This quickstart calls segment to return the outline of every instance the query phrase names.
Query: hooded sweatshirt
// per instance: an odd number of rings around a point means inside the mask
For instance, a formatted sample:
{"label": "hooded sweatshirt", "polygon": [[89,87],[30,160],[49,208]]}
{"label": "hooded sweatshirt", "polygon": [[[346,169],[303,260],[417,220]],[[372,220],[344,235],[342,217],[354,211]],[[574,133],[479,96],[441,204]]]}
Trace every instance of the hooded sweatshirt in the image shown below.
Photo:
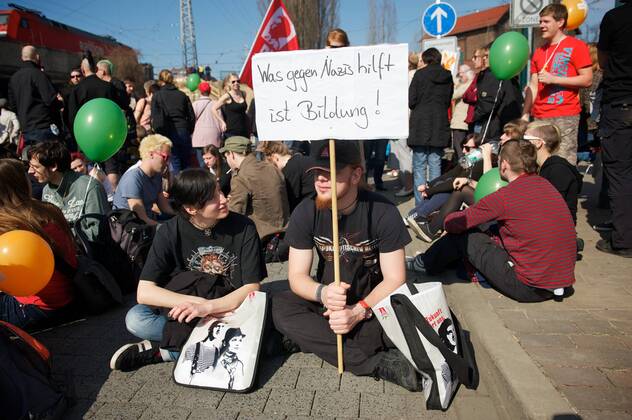
{"label": "hooded sweatshirt", "polygon": [[567,160],[559,156],[554,156],[549,157],[542,165],[540,169],[540,175],[551,183],[560,193],[568,206],[574,222],[576,225],[576,219],[578,196],[581,190],[583,178],[574,165],[570,164]]}

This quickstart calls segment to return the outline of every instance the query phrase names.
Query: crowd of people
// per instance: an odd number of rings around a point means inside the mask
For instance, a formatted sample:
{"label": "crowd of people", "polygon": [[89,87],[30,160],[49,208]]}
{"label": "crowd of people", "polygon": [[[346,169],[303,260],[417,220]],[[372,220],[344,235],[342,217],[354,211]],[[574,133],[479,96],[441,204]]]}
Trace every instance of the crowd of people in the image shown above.
{"label": "crowd of people", "polygon": [[[82,215],[126,208],[147,224],[158,226],[139,279],[136,302],[124,320],[129,331],[143,341],[125,345],[111,357],[111,368],[125,371],[178,358],[183,342],[168,325],[208,316],[219,317],[236,309],[267,275],[266,262],[288,260],[289,290],[272,295],[271,318],[284,350],[310,352],[332,364],[337,364],[336,334],[345,334],[344,366],[353,374],[376,376],[417,392],[423,388],[421,376],[387,337],[370,309],[406,282],[407,270],[432,276],[454,265],[475,281],[486,281],[501,293],[520,302],[538,302],[572,294],[575,263],[584,243],[576,236],[577,206],[583,180],[576,167],[581,120],[591,118],[590,134],[600,140],[609,202],[612,212],[612,239],[597,242],[598,250],[623,257],[632,257],[632,178],[632,51],[625,40],[632,29],[632,5],[627,3],[604,16],[596,59],[586,44],[564,32],[568,14],[565,5],[549,4],[539,14],[544,44],[533,52],[528,86],[521,92],[516,78],[499,81],[489,67],[489,46],[480,47],[458,70],[456,81],[441,64],[441,53],[433,47],[409,59],[410,137],[390,141],[402,175],[399,197],[415,194],[415,208],[405,217],[379,192],[385,189],[382,177],[389,140],[336,142],[336,180],[331,179],[328,142],[255,141],[254,102],[249,106],[236,74],[224,78],[224,90],[215,101],[208,82],[199,83],[199,98],[193,102],[176,86],[172,72],[162,69],[157,80],[143,83],[144,97],[135,98],[132,80],[117,80],[110,60],[95,61],[89,52],[70,74],[69,84],[59,93],[41,69],[36,48],[27,45],[22,51],[23,68],[11,77],[8,102],[1,99],[0,233],[18,229],[34,231],[50,244],[59,263],[49,284],[35,296],[15,297],[0,292],[0,319],[28,328],[55,317],[76,298],[66,267],[78,267],[73,230]],[[110,98],[126,113],[129,128],[125,147],[102,164],[87,161],[73,140],[73,122],[81,106],[93,98]],[[508,185],[476,201],[477,181],[494,169]],[[334,284],[332,217],[338,218],[342,283]],[[408,230],[432,245],[424,254],[406,258],[404,247],[412,241]],[[350,46],[346,32],[334,28],[326,39],[328,49]],[[590,111],[581,111],[580,90],[586,89]],[[336,183],[338,216],[332,214],[332,182]],[[454,160],[442,159],[445,148],[454,148]],[[315,250],[319,258],[315,277],[311,276]],[[593,69],[600,69],[601,83],[594,84]]]}

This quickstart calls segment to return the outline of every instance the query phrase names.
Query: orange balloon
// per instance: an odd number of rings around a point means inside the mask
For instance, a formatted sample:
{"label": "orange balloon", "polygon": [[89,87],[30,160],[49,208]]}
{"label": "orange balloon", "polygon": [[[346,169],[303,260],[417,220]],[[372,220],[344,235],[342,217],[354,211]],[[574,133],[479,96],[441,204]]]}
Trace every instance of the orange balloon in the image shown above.
{"label": "orange balloon", "polygon": [[10,295],[15,296],[31,296],[42,290],[48,283],[53,275],[54,267],[54,258],[53,253],[48,243],[35,233],[23,230],[14,230],[0,236],[0,289]]}
{"label": "orange balloon", "polygon": [[576,29],[582,25],[586,18],[588,13],[588,5],[585,0],[563,0],[562,2],[566,7],[568,11],[568,19],[566,27],[567,30],[572,30]]}

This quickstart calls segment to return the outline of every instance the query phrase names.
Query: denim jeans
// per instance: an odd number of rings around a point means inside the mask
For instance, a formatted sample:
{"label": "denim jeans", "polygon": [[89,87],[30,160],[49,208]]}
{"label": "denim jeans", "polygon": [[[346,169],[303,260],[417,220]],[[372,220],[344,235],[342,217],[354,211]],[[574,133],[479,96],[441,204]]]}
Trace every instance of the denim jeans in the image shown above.
{"label": "denim jeans", "polygon": [[[413,173],[414,187],[415,203],[416,205],[420,204],[423,199],[420,192],[417,189],[418,186],[423,185],[441,175],[441,161],[443,154],[443,148],[428,146],[412,146],[413,154]],[[426,169],[428,169],[428,178],[426,178]]]}
{"label": "denim jeans", "polygon": [[[142,304],[137,304],[128,311],[125,319],[126,327],[130,333],[142,339],[157,342],[162,341],[163,328],[168,319],[157,310]],[[160,349],[163,356],[168,353],[171,360],[178,360],[179,352],[167,351]]]}
{"label": "denim jeans", "polygon": [[436,210],[440,209],[448,200],[452,193],[438,193],[433,195],[429,198],[423,200],[410,211],[408,215],[416,219],[421,218],[425,218],[431,213]]}
{"label": "denim jeans", "polygon": [[24,140],[26,145],[33,145],[44,141],[57,139],[57,136],[52,132],[50,128],[43,128],[41,129],[35,129],[23,132]]}
{"label": "denim jeans", "polygon": [[0,292],[0,320],[13,324],[15,326],[22,328],[27,327],[47,319],[56,311],[45,311],[34,305],[24,305],[17,301],[13,296]]}
{"label": "denim jeans", "polygon": [[169,138],[173,143],[171,159],[171,163],[173,171],[173,176],[177,175],[180,171],[189,167],[191,159],[192,149],[191,136],[187,128],[176,128],[175,131],[170,133]]}

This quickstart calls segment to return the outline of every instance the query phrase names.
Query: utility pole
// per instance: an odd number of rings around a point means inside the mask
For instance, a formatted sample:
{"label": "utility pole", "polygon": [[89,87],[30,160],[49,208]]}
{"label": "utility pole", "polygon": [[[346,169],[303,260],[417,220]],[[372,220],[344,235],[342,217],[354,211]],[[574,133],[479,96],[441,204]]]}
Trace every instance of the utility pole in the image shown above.
{"label": "utility pole", "polygon": [[194,67],[197,72],[198,64],[195,33],[192,9],[192,0],[180,0],[180,39],[183,61],[183,65],[186,71],[187,68]]}

